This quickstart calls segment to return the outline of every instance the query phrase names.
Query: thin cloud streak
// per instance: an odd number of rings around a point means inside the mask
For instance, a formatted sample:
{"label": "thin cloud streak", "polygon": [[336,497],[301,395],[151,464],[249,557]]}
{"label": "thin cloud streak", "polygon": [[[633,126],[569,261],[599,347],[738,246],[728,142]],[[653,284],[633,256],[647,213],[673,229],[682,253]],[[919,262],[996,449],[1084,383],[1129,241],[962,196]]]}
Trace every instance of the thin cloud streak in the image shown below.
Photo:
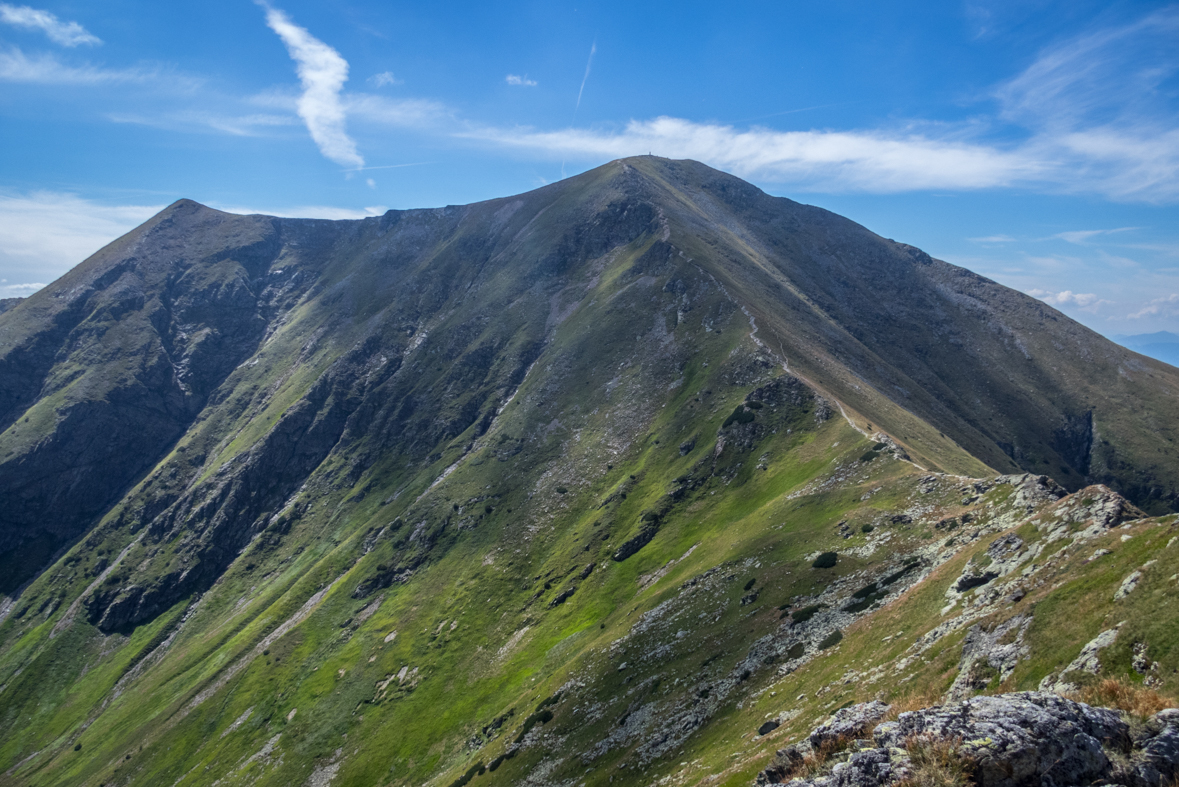
{"label": "thin cloud streak", "polygon": [[149,115],[126,113],[109,113],[105,116],[114,123],[138,125],[175,131],[198,132],[213,132],[242,137],[272,136],[275,129],[286,128],[299,125],[299,120],[293,116],[257,113],[234,116],[200,111],[186,111],[167,114]]}
{"label": "thin cloud streak", "polygon": [[12,47],[5,51],[0,51],[0,82],[51,85],[93,85],[119,83],[145,83],[163,77],[160,71],[139,68],[125,69],[108,69],[90,65],[72,66],[62,63],[53,55],[45,53],[31,58],[18,48]]}
{"label": "thin cloud streak", "polygon": [[103,42],[75,21],[63,22],[50,12],[25,6],[16,6],[0,2],[0,21],[16,27],[43,31],[53,42],[66,47],[75,47],[81,45],[98,45]]}
{"label": "thin cloud streak", "polygon": [[296,64],[303,91],[297,102],[297,113],[303,120],[313,140],[326,158],[342,166],[355,167],[364,166],[364,161],[345,129],[346,112],[339,96],[348,77],[349,64],[338,52],[313,36],[306,29],[296,26],[285,13],[259,1],[266,13],[267,24],[283,41]]}
{"label": "thin cloud streak", "polygon": [[351,172],[355,172],[377,170],[393,169],[429,165],[435,162],[414,162],[410,163],[361,167],[345,171]]}
{"label": "thin cloud streak", "polygon": [[1051,239],[1058,239],[1076,245],[1087,245],[1090,240],[1104,236],[1137,230],[1141,228],[1138,227],[1124,227],[1112,229],[1086,230],[1069,231],[1058,233],[1052,236]]}
{"label": "thin cloud streak", "polygon": [[592,44],[582,82],[580,86],[575,106],[575,115],[579,108],[587,81],[591,70],[593,58],[596,52],[596,39]]}

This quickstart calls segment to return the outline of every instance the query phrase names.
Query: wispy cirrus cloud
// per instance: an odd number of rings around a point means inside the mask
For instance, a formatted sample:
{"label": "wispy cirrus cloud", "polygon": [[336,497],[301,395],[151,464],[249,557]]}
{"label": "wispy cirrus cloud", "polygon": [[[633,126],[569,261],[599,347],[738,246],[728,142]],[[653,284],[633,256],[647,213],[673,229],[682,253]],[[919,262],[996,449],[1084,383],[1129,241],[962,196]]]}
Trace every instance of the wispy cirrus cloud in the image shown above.
{"label": "wispy cirrus cloud", "polygon": [[197,110],[186,110],[168,113],[147,114],[112,112],[107,114],[108,119],[116,123],[131,124],[176,131],[204,131],[244,137],[270,136],[275,130],[300,125],[296,116],[262,113],[231,114]]}
{"label": "wispy cirrus cloud", "polygon": [[1179,6],[1171,5],[1130,23],[1102,28],[1068,39],[1042,51],[1027,69],[995,90],[1002,119],[1029,129],[1034,134],[1023,147],[1059,163],[1054,184],[1066,191],[1099,193],[1118,199],[1157,202],[1179,199],[1179,114],[1173,82],[1179,71]]}
{"label": "wispy cirrus cloud", "polygon": [[914,122],[896,128],[780,130],[715,123],[670,117],[631,121],[622,127],[557,129],[472,127],[456,131],[456,136],[560,158],[599,159],[652,152],[663,156],[695,158],[747,178],[818,191],[898,192],[935,189],[962,190],[1024,187],[1044,192],[1095,194],[1122,201],[1171,202],[1179,199],[1179,110],[1166,86],[1179,71],[1179,6],[1172,6],[1128,24],[1090,32],[1044,50],[1028,68],[992,91],[998,110],[963,123]]}
{"label": "wispy cirrus cloud", "polygon": [[454,111],[441,102],[425,99],[393,99],[377,95],[360,93],[342,95],[341,100],[349,116],[379,125],[409,128],[438,130],[448,126],[452,128],[459,122]]}
{"label": "wispy cirrus cloud", "polygon": [[144,83],[161,78],[162,73],[159,69],[145,68],[112,69],[88,64],[77,66],[64,63],[53,54],[43,53],[30,57],[17,47],[0,51],[0,82],[51,85],[92,85],[126,83]]}
{"label": "wispy cirrus cloud", "polygon": [[1133,231],[1139,229],[1138,227],[1123,227],[1112,229],[1082,230],[1061,232],[1050,237],[1064,241],[1076,245],[1086,245],[1092,240],[1115,234]]}
{"label": "wispy cirrus cloud", "polygon": [[967,240],[974,243],[987,244],[1000,244],[1017,242],[1017,239],[1009,235],[1000,234],[991,236],[967,238]]}
{"label": "wispy cirrus cloud", "polygon": [[1128,315],[1128,319],[1140,319],[1150,317],[1179,317],[1179,293],[1172,293],[1168,295],[1153,299],[1139,310]]}
{"label": "wispy cirrus cloud", "polygon": [[265,11],[268,26],[282,39],[296,65],[303,91],[297,102],[297,113],[304,122],[313,140],[326,158],[343,166],[358,167],[365,165],[355,143],[345,130],[346,114],[340,95],[348,76],[349,66],[346,60],[334,49],[313,36],[304,28],[295,25],[285,13],[259,0],[259,4]]}
{"label": "wispy cirrus cloud", "polygon": [[97,45],[102,43],[98,37],[92,34],[76,21],[65,22],[59,19],[51,12],[26,6],[16,6],[0,2],[0,22],[17,27],[43,31],[54,43],[71,48],[81,45]]}
{"label": "wispy cirrus cloud", "polygon": [[519,86],[537,86],[538,82],[529,78],[525,75],[508,74],[505,78],[505,80],[508,85]]}
{"label": "wispy cirrus cloud", "polygon": [[402,84],[402,80],[397,79],[391,71],[386,71],[369,77],[368,81],[378,88],[382,87],[391,86]]}

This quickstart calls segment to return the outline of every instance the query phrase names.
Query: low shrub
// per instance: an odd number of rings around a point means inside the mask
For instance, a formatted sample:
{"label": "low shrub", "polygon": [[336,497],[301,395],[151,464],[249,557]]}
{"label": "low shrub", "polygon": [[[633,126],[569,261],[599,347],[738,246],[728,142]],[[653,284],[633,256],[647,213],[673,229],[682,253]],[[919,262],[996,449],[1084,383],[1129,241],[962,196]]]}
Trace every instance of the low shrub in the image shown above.
{"label": "low shrub", "polygon": [[837,553],[833,552],[824,552],[818,556],[812,564],[812,568],[821,569],[834,567],[837,563]]}
{"label": "low shrub", "polygon": [[748,423],[753,421],[755,417],[753,412],[745,408],[745,405],[738,405],[734,411],[726,419],[722,424],[722,428],[727,428],[734,423],[743,424]]}

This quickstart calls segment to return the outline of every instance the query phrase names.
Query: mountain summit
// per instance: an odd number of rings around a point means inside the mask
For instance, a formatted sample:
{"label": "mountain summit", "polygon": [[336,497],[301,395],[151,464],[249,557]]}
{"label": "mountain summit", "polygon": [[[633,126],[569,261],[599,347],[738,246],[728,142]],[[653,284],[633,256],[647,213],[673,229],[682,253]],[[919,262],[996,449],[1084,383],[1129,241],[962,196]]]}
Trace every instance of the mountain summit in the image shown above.
{"label": "mountain summit", "polygon": [[[637,156],[516,197],[345,222],[229,215],[183,199],[0,316],[0,739],[0,768],[27,784],[293,783],[416,783],[445,778],[561,783],[588,769],[670,767],[685,747],[709,745],[717,719],[744,707],[771,663],[803,665],[827,638],[955,559],[953,609],[967,591],[1007,576],[972,562],[977,535],[1014,528],[1054,506],[1095,531],[1179,509],[1179,370],[1115,345],[1038,301],[819,209],[774,196],[699,163]],[[557,728],[575,752],[556,762],[534,743]],[[738,677],[704,685],[689,677],[714,661]],[[813,617],[811,638],[758,645],[781,625],[801,632]],[[672,624],[681,627],[636,652],[636,641]],[[867,583],[840,613],[843,583]]]}

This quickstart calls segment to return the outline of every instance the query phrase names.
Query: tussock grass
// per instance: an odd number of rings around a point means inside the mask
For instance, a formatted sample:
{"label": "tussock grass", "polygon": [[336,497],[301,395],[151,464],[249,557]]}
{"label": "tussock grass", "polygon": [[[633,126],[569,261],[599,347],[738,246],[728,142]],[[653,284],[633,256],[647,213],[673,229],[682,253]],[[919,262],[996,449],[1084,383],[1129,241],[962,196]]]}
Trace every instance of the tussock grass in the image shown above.
{"label": "tussock grass", "polygon": [[910,773],[897,783],[898,787],[966,787],[971,784],[975,763],[961,751],[961,738],[939,738],[928,735],[916,735],[907,739],[905,745],[910,757]]}
{"label": "tussock grass", "polygon": [[1118,677],[1104,679],[1077,692],[1073,698],[1091,705],[1113,708],[1141,718],[1147,718],[1164,709],[1175,707],[1179,707],[1179,703],[1173,698],[1162,696],[1155,690],[1134,684],[1126,679]]}
{"label": "tussock grass", "polygon": [[901,713],[919,710],[935,705],[941,704],[942,695],[933,688],[928,686],[920,689],[915,689],[890,701],[890,707],[888,711],[880,720],[878,724],[897,719]]}
{"label": "tussock grass", "polygon": [[787,770],[784,776],[787,781],[796,778],[809,779],[824,773],[832,757],[846,749],[853,739],[845,736],[826,740],[816,749],[809,753]]}

